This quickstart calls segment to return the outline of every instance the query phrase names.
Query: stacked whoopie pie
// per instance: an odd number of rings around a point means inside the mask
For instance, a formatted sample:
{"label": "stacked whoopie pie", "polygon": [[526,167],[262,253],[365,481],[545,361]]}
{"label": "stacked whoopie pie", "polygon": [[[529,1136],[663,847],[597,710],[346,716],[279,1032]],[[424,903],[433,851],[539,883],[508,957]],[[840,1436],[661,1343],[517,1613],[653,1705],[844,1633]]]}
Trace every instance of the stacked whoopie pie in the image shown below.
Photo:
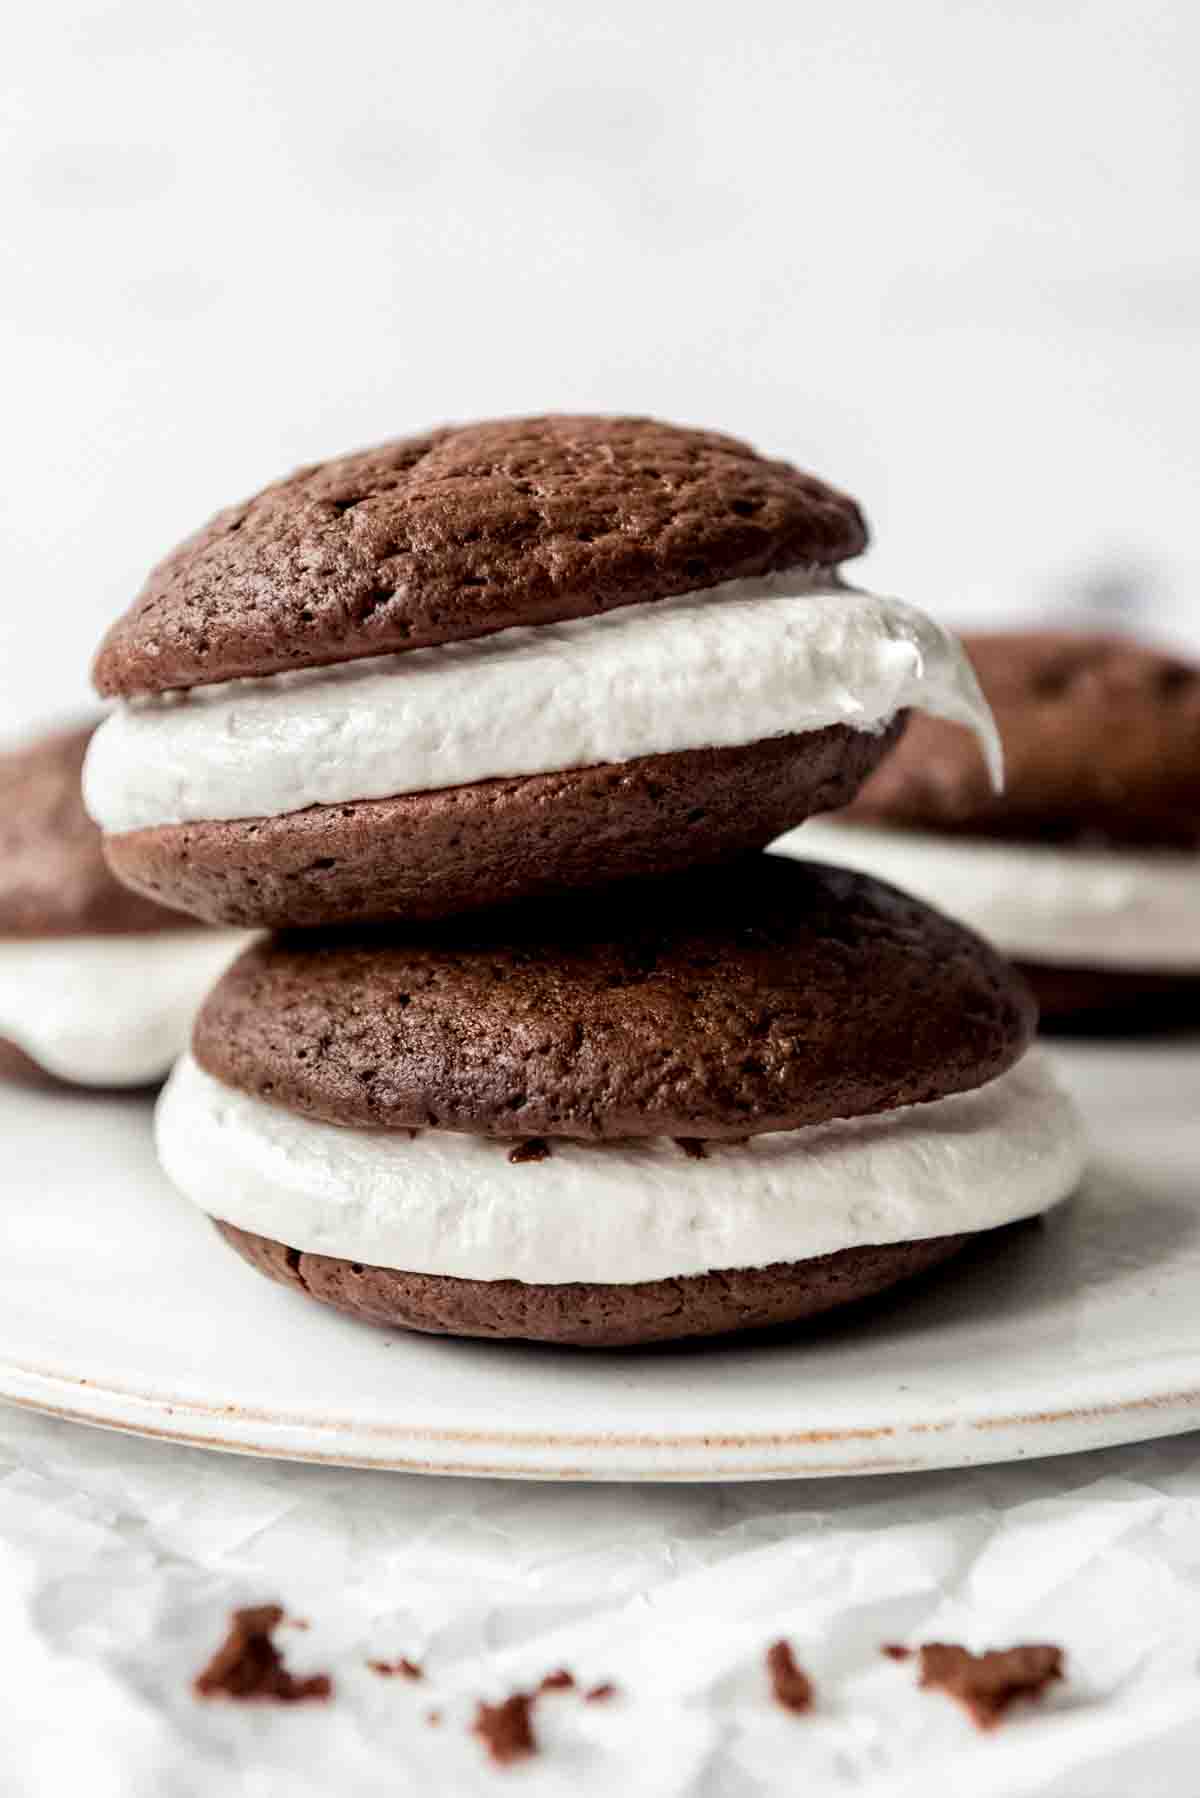
{"label": "stacked whoopie pie", "polygon": [[869,1294],[944,1259],[973,1235],[1047,1209],[1075,1185],[1082,1157],[1077,1117],[1030,1046],[1035,1010],[1023,982],[971,932],[874,880],[757,854],[786,827],[848,801],[897,739],[913,706],[971,726],[996,772],[995,728],[959,645],[914,608],[845,586],[837,568],[867,541],[857,506],[819,481],[724,437],[638,419],[545,417],[445,429],[306,469],[217,518],[165,561],[99,651],[97,684],[124,702],[94,740],[86,786],[114,870],[135,889],[212,921],[274,928],[217,983],[159,1106],[158,1139],[165,1171],[260,1271],[354,1315],[424,1330],[590,1344],[630,1344],[787,1322]]}
{"label": "stacked whoopie pie", "polygon": [[241,933],[207,929],[120,884],[106,866],[99,832],[84,810],[79,781],[92,725],[57,730],[0,756],[0,1076],[28,1083],[123,1089],[161,1081],[188,1041],[196,1006],[244,938]]}
{"label": "stacked whoopie pie", "polygon": [[1058,632],[982,635],[963,640],[1006,744],[1007,782],[996,792],[974,740],[955,724],[927,717],[915,720],[896,754],[870,778],[846,814],[785,838],[781,850],[833,861],[900,884],[979,930],[1020,965],[1038,998],[1044,1020],[1062,1028],[1125,1029],[1200,1020],[1200,666],[1127,638]]}

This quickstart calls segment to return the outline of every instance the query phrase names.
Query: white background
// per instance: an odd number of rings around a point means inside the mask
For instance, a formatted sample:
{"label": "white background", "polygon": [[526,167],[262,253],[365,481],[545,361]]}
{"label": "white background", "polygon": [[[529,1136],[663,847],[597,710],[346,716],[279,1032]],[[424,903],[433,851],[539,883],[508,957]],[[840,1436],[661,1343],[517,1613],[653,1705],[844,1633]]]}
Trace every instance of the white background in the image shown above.
{"label": "white background", "polygon": [[1073,608],[1136,588],[1163,634],[1200,634],[1200,537],[1195,525],[1200,401],[1199,9],[1182,0],[1007,0],[1002,6],[953,0],[749,0],[738,8],[695,0],[427,0],[345,0],[323,7],[252,0],[42,0],[7,17],[0,77],[0,734],[85,699],[87,659],[106,621],[130,600],[151,561],[214,510],[299,462],[448,418],[548,408],[640,409],[738,431],[843,483],[862,498],[876,529],[869,578],[956,620]]}

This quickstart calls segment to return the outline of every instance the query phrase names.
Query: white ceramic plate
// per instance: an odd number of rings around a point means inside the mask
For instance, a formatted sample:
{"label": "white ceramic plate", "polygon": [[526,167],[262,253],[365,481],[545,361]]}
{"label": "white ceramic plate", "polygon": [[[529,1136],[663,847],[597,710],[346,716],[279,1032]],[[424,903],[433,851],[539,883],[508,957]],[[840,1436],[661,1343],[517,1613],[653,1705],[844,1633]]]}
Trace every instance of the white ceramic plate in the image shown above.
{"label": "white ceramic plate", "polygon": [[1050,1218],[851,1319],[809,1328],[789,1340],[684,1351],[602,1354],[469,1343],[382,1332],[349,1322],[255,1276],[164,1183],[154,1167],[147,1100],[0,1093],[0,1396],[77,1420],[239,1452],[419,1471],[580,1479],[704,1480],[883,1472],[1043,1455],[1178,1432],[1200,1425],[1200,1044],[1060,1050],[1055,1059],[1086,1107],[1097,1141],[1096,1165],[1080,1195]]}

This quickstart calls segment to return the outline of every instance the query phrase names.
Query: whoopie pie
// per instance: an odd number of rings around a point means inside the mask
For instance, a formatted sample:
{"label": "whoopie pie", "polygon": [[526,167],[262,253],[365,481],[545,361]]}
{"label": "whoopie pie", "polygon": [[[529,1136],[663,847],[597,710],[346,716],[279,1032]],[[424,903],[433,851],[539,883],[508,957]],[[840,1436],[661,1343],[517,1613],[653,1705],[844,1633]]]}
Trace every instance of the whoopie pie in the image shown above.
{"label": "whoopie pie", "polygon": [[634,1345],[787,1324],[866,1297],[949,1258],[971,1240],[1049,1208],[1075,1187],[1082,1155],[1078,1118],[1032,1041],[1036,1008],[1020,977],[971,931],[876,880],[827,867],[758,854],[729,865],[441,924],[279,935],[253,945],[221,979],[199,1014],[193,1042],[161,1097],[156,1130],[165,1173],[255,1268],[302,1294],[374,1323],[431,1332],[597,1346]]}
{"label": "whoopie pie", "polygon": [[1200,666],[1127,637],[1057,633],[975,635],[963,639],[1003,738],[1007,779],[997,792],[970,733],[945,721],[917,718],[896,753],[878,769],[848,811],[788,836],[781,847],[803,857],[822,857],[896,882],[969,923],[1020,963],[1050,1024],[1079,1029],[1142,1028],[1200,1020]]}
{"label": "whoopie pie", "polygon": [[89,755],[87,798],[118,876],[139,892],[211,922],[286,927],[429,919],[736,859],[815,813],[846,804],[898,738],[911,706],[970,722],[996,763],[986,710],[955,640],[913,607],[847,586],[838,568],[863,550],[868,534],[857,504],[820,480],[725,436],[632,417],[539,417],[448,427],[308,467],[219,515],[163,561],[100,648],[94,671],[100,692],[120,702]]}

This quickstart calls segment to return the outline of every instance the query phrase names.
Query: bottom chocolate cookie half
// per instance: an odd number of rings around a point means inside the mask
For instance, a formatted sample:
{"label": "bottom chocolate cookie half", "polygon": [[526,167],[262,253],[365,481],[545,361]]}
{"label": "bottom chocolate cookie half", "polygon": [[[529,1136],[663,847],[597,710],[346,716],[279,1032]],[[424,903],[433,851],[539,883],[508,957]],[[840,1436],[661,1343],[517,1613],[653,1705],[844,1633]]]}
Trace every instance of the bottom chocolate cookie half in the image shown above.
{"label": "bottom chocolate cookie half", "polygon": [[109,836],[104,844],[110,865],[127,886],[210,922],[283,928],[392,919],[418,921],[730,860],[757,849],[810,815],[844,806],[901,735],[903,714],[878,736],[840,726],[733,747],[676,752],[631,761],[337,805],[322,805],[276,817],[162,826]]}
{"label": "bottom chocolate cookie half", "polygon": [[50,1074],[10,1040],[0,1037],[0,1080],[14,1082],[22,1085],[47,1089],[58,1089],[64,1084]]}
{"label": "bottom chocolate cookie half", "polygon": [[484,1281],[397,1271],[299,1251],[215,1219],[219,1233],[259,1272],[338,1310],[372,1323],[429,1333],[530,1341],[596,1348],[634,1347],[690,1338],[714,1337],[799,1322],[876,1295],[949,1259],[983,1232],[850,1249],[797,1262],[628,1284],[538,1284],[507,1280]]}
{"label": "bottom chocolate cookie half", "polygon": [[1188,1029],[1200,1030],[1200,974],[1164,973],[1114,969],[1064,967],[1021,962],[1016,965],[1036,994],[1043,1029],[1056,1033],[1087,1035],[1137,1035]]}
{"label": "bottom chocolate cookie half", "polygon": [[162,1075],[132,1084],[116,1081],[106,1084],[98,1084],[93,1081],[83,1082],[65,1078],[45,1068],[9,1039],[0,1036],[0,1081],[49,1092],[118,1097],[140,1093],[149,1094],[160,1082]]}

